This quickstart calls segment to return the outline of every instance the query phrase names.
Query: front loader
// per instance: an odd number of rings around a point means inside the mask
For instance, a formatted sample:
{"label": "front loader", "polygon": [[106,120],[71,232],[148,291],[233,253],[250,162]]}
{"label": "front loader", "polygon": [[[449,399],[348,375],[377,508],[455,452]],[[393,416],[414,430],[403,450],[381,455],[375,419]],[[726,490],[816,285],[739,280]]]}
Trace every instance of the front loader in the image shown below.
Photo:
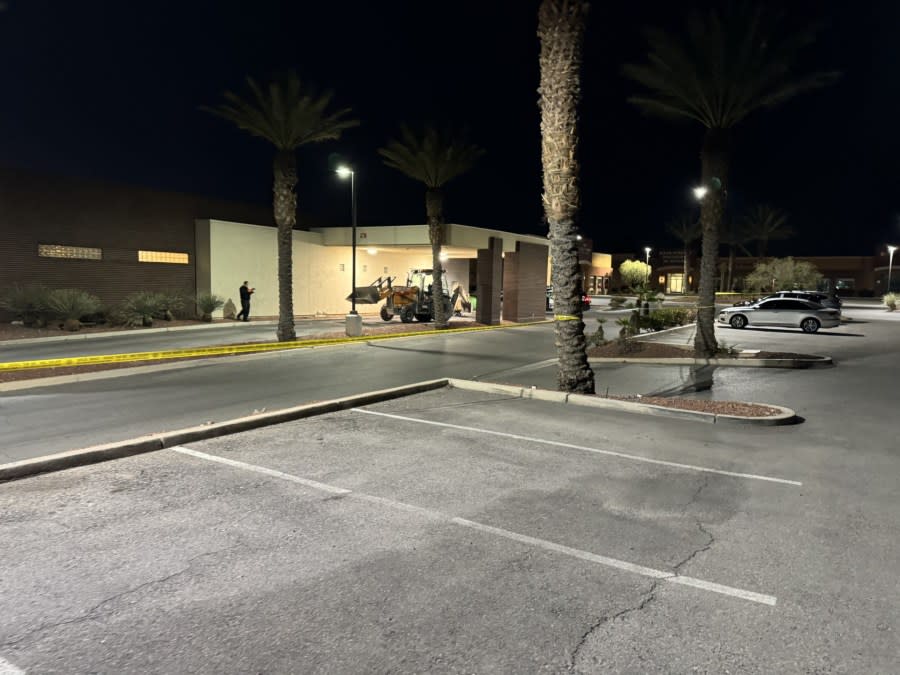
{"label": "front loader", "polygon": [[[391,321],[395,315],[399,315],[402,322],[409,323],[413,321],[428,322],[434,320],[433,269],[414,269],[409,271],[406,286],[396,286],[392,284],[396,277],[380,277],[368,286],[355,288],[355,299],[357,304],[378,304],[383,298],[385,302],[380,311],[380,316],[385,321]],[[450,316],[451,308],[451,300],[445,285],[439,296],[444,305],[446,316]],[[447,279],[444,274],[441,279]]]}

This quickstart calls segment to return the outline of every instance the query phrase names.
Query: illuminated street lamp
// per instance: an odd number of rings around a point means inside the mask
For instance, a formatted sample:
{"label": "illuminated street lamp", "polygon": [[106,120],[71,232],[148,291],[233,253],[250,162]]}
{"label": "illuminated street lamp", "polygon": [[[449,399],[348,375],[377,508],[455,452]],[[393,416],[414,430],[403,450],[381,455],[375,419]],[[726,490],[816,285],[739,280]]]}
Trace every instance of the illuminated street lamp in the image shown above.
{"label": "illuminated street lamp", "polygon": [[708,192],[708,188],[705,186],[700,186],[693,188],[692,192],[695,198],[700,201],[705,197]]}
{"label": "illuminated street lamp", "polygon": [[648,246],[644,247],[645,255],[645,260],[647,267],[647,272],[646,283],[649,287],[650,272],[651,272],[649,264],[649,257],[652,249]]}
{"label": "illuminated street lamp", "polygon": [[889,253],[889,267],[887,285],[887,292],[890,293],[891,291],[892,264],[893,256],[898,247],[894,245],[888,245],[887,249]]}
{"label": "illuminated street lamp", "polygon": [[355,182],[355,171],[347,166],[339,166],[336,170],[337,175],[343,179],[349,178],[351,185],[351,234],[352,240],[351,295],[351,312],[346,318],[346,332],[348,336],[361,336],[361,321],[356,310],[356,259],[357,237],[357,202]]}

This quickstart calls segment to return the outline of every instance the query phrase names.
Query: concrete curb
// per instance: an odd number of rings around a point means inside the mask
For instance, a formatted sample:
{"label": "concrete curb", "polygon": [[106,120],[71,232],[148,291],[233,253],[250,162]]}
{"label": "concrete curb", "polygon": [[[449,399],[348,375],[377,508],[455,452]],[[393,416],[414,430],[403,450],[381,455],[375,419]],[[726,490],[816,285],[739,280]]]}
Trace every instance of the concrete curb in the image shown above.
{"label": "concrete curb", "polygon": [[759,404],[781,410],[781,414],[766,418],[724,415],[684,410],[585,395],[484,382],[447,378],[427,381],[253,415],[217,423],[192,427],[79,449],[0,465],[0,483],[25,477],[123,458],[194,442],[375,403],[451,386],[458,389],[505,395],[513,397],[613,410],[624,412],[693,420],[714,424],[726,423],[771,426],[790,424],[796,420],[796,413],[788,408],[770,404]]}
{"label": "concrete curb", "polygon": [[671,358],[604,357],[589,357],[590,363],[631,363],[649,365],[670,365],[691,366],[695,365],[725,367],[749,367],[803,369],[833,366],[833,361],[831,357],[823,356],[812,359],[763,359],[741,358],[719,359]]}
{"label": "concrete curb", "polygon": [[370,404],[445,387],[449,382],[445,379],[437,379],[363,394],[288,408],[207,425],[198,426],[116,442],[0,465],[0,483],[37,474],[61,470],[150,452],[200,440],[213,438],[304,418]]}
{"label": "concrete curb", "polygon": [[776,426],[792,424],[798,419],[794,410],[781,406],[765,403],[757,404],[780,410],[780,414],[768,417],[752,417],[718,414],[672,408],[663,406],[610,399],[595,396],[545,390],[508,385],[480,382],[450,378],[447,385],[460,389],[507,395],[511,397],[526,398],[627,412],[685,419],[715,424],[729,423],[765,426]]}
{"label": "concrete curb", "polygon": [[[0,384],[0,393],[77,383],[170,371],[205,366],[214,366],[218,364],[234,364],[256,359],[269,358],[283,358],[292,354],[294,350],[286,350],[233,355],[226,358],[206,358],[188,359],[170,362],[158,361],[151,365],[129,366],[124,368],[95,371],[39,378],[12,381]],[[323,349],[331,347],[340,347],[344,345],[321,345],[310,349]]]}

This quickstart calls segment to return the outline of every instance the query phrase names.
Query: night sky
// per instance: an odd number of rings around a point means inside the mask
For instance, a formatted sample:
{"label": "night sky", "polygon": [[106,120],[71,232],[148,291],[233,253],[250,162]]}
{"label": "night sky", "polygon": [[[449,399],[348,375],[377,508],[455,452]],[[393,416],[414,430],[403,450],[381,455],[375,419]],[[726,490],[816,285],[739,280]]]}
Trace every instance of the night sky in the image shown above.
{"label": "night sky", "polygon": [[[476,169],[448,185],[445,214],[448,221],[533,234],[547,233],[542,219],[536,21],[537,0],[315,2],[199,0],[172,1],[4,0],[0,14],[0,164],[270,204],[272,148],[198,108],[219,103],[226,88],[242,92],[246,75],[261,79],[293,67],[303,80],[334,91],[336,105],[351,107],[363,124],[338,141],[299,150],[299,210],[329,224],[349,224],[349,188],[330,172],[337,155],[357,166],[360,225],[424,223],[424,189],[382,164],[376,151],[402,124],[428,121],[469,127],[471,138],[488,151]],[[839,84],[753,116],[737,131],[728,207],[736,216],[759,202],[787,209],[796,238],[770,245],[771,254],[824,255],[873,254],[887,241],[900,244],[900,200],[897,196],[900,110],[900,2],[813,2],[794,0],[788,4],[793,21],[824,20],[818,44],[807,53],[809,68],[844,72]],[[665,233],[665,224],[692,209],[689,189],[698,179],[701,127],[645,118],[624,100],[637,88],[621,76],[621,64],[644,60],[643,25],[683,26],[683,2],[594,2],[586,37],[580,150],[583,194],[582,228],[600,251],[617,252],[678,247]]]}

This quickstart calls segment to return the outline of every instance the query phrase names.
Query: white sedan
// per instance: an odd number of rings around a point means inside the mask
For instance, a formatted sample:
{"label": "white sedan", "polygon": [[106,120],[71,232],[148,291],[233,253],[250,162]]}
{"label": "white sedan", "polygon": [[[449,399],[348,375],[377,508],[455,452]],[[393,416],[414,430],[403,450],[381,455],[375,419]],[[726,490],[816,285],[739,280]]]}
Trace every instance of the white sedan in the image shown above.
{"label": "white sedan", "polygon": [[813,302],[797,299],[774,298],[763,300],[747,306],[725,308],[718,314],[718,322],[739,329],[749,326],[758,326],[798,327],[808,333],[815,333],[821,328],[834,328],[841,324],[840,310],[823,306]]}

